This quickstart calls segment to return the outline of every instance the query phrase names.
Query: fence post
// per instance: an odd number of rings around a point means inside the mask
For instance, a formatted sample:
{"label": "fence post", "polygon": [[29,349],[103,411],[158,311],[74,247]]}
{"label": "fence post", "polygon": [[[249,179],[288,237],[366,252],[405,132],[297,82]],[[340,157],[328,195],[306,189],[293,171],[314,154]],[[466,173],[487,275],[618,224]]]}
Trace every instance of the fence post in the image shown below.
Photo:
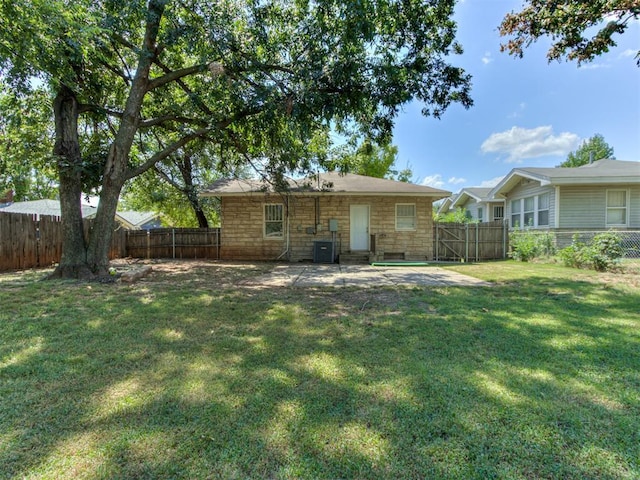
{"label": "fence post", "polygon": [[147,230],[146,233],[147,233],[146,238],[147,236],[147,256],[146,254],[147,259],[150,259],[150,252],[151,248],[150,241],[150,230]]}
{"label": "fence post", "polygon": [[175,240],[175,228],[172,228],[172,258],[174,259],[176,258],[176,254],[175,249],[176,249]]}
{"label": "fence post", "polygon": [[464,261],[468,263],[469,251],[469,225],[467,222],[465,225],[465,256]]}
{"label": "fence post", "polygon": [[436,235],[435,246],[435,260],[439,262],[439,223],[435,221],[435,231]]}
{"label": "fence post", "polygon": [[479,251],[479,223],[476,223],[476,227],[475,244],[475,259],[476,263],[478,261]]}
{"label": "fence post", "polygon": [[507,232],[508,228],[507,223],[503,220],[502,226],[503,234],[503,259],[507,259]]}

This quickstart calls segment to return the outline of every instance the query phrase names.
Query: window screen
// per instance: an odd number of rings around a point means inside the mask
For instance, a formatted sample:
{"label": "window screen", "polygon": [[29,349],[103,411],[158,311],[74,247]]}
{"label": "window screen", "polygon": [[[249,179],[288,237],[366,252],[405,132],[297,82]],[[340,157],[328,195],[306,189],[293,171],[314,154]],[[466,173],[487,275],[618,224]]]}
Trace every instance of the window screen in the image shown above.
{"label": "window screen", "polygon": [[416,208],[415,204],[396,204],[396,230],[416,230]]}

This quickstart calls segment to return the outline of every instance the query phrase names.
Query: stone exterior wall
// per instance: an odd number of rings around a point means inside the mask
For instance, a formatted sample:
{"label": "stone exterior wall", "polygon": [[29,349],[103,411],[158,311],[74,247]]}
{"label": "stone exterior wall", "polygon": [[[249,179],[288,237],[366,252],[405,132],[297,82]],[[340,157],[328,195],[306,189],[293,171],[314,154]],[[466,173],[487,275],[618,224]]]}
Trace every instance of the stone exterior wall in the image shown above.
{"label": "stone exterior wall", "polygon": [[[313,241],[320,240],[335,241],[337,255],[350,252],[350,205],[368,205],[370,213],[369,233],[374,237],[376,259],[393,258],[403,258],[407,260],[429,260],[433,258],[433,236],[432,199],[427,197],[387,196],[360,196],[332,195],[283,197],[278,195],[256,195],[244,197],[223,197],[221,221],[221,258],[229,260],[273,260],[279,257],[293,261],[313,260]],[[288,214],[288,242],[286,232],[283,238],[273,239],[264,237],[264,207],[265,203],[283,203]],[[416,204],[416,231],[396,231],[396,203]],[[329,219],[337,220],[338,230],[334,233],[329,230]]]}

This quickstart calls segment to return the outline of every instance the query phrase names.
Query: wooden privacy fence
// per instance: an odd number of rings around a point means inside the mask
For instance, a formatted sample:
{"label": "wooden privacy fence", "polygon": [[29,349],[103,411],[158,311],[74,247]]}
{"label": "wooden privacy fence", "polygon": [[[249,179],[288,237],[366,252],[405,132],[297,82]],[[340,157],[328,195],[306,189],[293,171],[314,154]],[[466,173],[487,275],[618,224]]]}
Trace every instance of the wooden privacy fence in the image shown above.
{"label": "wooden privacy fence", "polygon": [[[0,271],[47,267],[60,261],[62,249],[62,225],[59,217],[9,213],[4,212],[0,214]],[[110,253],[110,259],[128,256],[138,258],[195,258],[218,259],[220,250],[220,228],[201,229],[197,228],[166,228],[147,230],[128,230],[119,228],[113,232]],[[91,227],[92,220],[84,220],[85,234]]]}
{"label": "wooden privacy fence", "polygon": [[[0,213],[0,271],[43,267],[47,267],[60,261],[62,250],[62,226],[60,217],[30,214],[5,213]],[[115,258],[124,256],[125,248],[125,238],[123,228],[113,232],[109,258]],[[84,220],[85,233],[91,228],[92,220]]]}
{"label": "wooden privacy fence", "polygon": [[507,257],[508,247],[508,225],[502,221],[481,223],[434,223],[434,256],[436,261],[458,261],[462,259],[466,261],[474,261],[502,259]]}
{"label": "wooden privacy fence", "polygon": [[220,245],[220,228],[160,228],[148,230],[128,230],[126,234],[126,256],[138,258],[181,258],[219,259]]}

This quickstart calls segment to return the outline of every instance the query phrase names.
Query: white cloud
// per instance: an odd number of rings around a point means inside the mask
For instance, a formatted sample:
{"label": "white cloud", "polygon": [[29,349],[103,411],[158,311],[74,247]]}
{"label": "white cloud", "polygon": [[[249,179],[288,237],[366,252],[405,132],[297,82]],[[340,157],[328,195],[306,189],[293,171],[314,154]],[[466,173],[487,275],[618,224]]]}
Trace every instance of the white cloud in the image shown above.
{"label": "white cloud", "polygon": [[631,49],[627,49],[620,53],[619,56],[620,58],[624,58],[635,57],[638,53],[638,51]]}
{"label": "white cloud", "polygon": [[592,70],[606,68],[611,68],[611,64],[601,63],[582,63],[579,68],[583,70]]}
{"label": "white cloud", "polygon": [[505,176],[499,176],[492,179],[483,181],[479,186],[481,188],[492,188],[496,186],[504,177]]}
{"label": "white cloud", "polygon": [[452,177],[448,179],[448,184],[455,185],[461,184],[466,182],[467,180],[464,178],[456,177]]}
{"label": "white cloud", "polygon": [[493,59],[491,56],[491,52],[485,52],[485,53],[481,60],[483,64],[487,65],[493,61]]}
{"label": "white cloud", "polygon": [[554,136],[552,126],[541,126],[533,129],[513,127],[509,130],[490,135],[481,146],[481,152],[486,153],[496,153],[507,156],[506,163],[520,163],[523,159],[547,156],[565,156],[579,145],[580,137],[576,134],[566,131]]}
{"label": "white cloud", "polygon": [[429,176],[428,176],[423,179],[421,183],[421,185],[428,186],[435,188],[442,188],[445,184],[445,183],[442,178],[442,174],[437,174]]}

